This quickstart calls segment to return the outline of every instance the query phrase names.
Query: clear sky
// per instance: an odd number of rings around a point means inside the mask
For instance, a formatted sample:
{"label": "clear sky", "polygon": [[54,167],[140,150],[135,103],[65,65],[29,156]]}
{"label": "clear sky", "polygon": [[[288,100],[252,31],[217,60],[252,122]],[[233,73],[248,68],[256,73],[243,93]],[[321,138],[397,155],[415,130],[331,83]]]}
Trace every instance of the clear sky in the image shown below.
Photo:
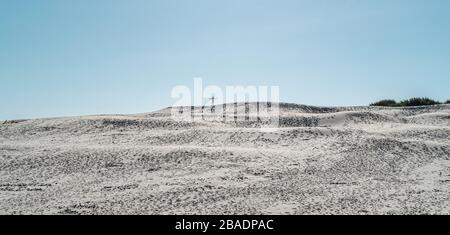
{"label": "clear sky", "polygon": [[450,0],[183,0],[0,0],[0,120],[9,119],[112,113],[135,113],[152,111],[174,104],[169,94],[175,85],[192,85],[194,77],[203,77],[205,85],[279,85],[281,101],[315,105],[365,105],[382,98],[404,99],[414,96],[425,96],[440,100],[450,99]]}

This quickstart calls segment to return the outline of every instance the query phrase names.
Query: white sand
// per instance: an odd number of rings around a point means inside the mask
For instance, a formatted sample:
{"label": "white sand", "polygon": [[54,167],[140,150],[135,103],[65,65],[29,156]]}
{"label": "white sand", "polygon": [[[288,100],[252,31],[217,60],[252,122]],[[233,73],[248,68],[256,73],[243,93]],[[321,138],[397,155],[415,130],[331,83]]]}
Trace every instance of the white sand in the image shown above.
{"label": "white sand", "polygon": [[450,214],[450,105],[406,108],[349,107],[323,108],[281,103],[281,127],[278,131],[266,133],[260,131],[256,125],[235,124],[230,118],[225,124],[213,118],[206,121],[175,121],[169,118],[170,109],[148,114],[44,119],[0,122],[0,214]]}

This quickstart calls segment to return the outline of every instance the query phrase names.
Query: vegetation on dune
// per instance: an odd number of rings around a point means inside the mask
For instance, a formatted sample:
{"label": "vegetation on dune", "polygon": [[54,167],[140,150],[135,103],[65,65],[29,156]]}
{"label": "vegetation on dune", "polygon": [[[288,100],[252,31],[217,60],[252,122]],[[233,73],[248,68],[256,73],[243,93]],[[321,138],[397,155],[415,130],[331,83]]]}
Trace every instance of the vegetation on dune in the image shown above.
{"label": "vegetation on dune", "polygon": [[383,100],[370,104],[370,106],[376,106],[395,107],[402,107],[415,106],[434,105],[441,104],[440,102],[433,100],[429,98],[410,98],[412,99],[403,100],[399,102],[394,101],[396,100],[392,100],[386,99],[388,100]]}
{"label": "vegetation on dune", "polygon": [[412,99],[401,101],[399,104],[399,106],[418,106],[429,105],[433,105],[440,104],[440,102],[427,98],[410,98]]}
{"label": "vegetation on dune", "polygon": [[450,104],[450,100],[448,100],[444,103],[446,104]]}
{"label": "vegetation on dune", "polygon": [[372,106],[386,106],[393,107],[397,105],[397,102],[395,100],[385,99],[387,100],[383,100],[370,104]]}

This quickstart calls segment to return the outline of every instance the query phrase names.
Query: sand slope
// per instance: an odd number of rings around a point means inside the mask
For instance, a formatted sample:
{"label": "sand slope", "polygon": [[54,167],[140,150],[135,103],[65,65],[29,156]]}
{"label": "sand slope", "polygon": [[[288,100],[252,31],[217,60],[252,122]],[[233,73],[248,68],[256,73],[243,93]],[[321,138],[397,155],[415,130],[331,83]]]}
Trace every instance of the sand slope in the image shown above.
{"label": "sand slope", "polygon": [[[205,121],[177,121],[170,118],[171,109],[145,114],[6,121],[0,122],[0,214],[450,214],[450,105],[405,108],[353,107],[324,108],[290,104],[281,104],[280,130],[273,132],[261,132],[257,123],[235,123],[230,117],[225,123],[209,116]],[[195,108],[196,116],[201,109]]]}

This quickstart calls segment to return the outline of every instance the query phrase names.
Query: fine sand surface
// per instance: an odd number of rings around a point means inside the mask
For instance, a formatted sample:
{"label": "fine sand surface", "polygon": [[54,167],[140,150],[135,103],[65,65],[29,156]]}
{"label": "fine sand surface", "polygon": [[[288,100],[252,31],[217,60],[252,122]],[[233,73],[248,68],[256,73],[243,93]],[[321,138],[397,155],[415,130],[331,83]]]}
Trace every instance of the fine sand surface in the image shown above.
{"label": "fine sand surface", "polygon": [[[152,113],[135,115],[110,115],[28,120],[0,121],[0,214],[450,214],[450,105],[403,108],[357,107],[323,108],[282,103],[281,108],[280,129],[262,133],[257,122],[235,122],[228,115],[225,122],[210,114],[203,120],[176,121],[170,117],[171,108]],[[200,108],[195,108],[195,115],[200,116]]]}

